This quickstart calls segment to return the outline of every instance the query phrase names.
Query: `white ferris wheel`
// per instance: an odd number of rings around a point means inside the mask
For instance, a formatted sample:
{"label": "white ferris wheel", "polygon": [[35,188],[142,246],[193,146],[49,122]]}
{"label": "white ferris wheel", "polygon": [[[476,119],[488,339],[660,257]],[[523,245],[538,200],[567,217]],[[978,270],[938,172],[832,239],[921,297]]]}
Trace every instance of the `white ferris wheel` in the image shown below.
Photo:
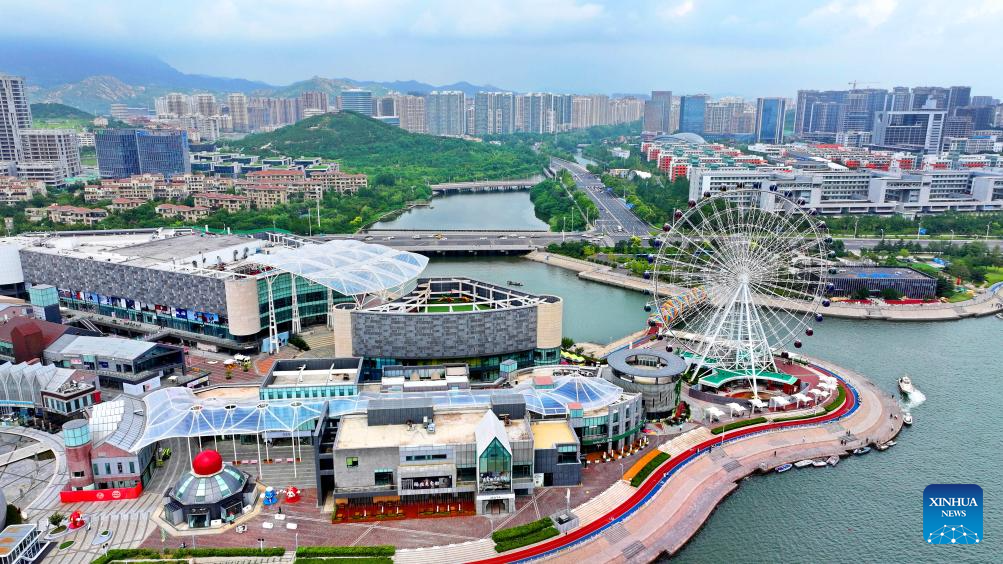
{"label": "white ferris wheel", "polygon": [[831,238],[826,235],[826,226],[789,193],[738,187],[715,194],[705,193],[701,201],[689,201],[688,211],[677,210],[656,239],[657,253],[648,257],[657,319],[667,333],[683,344],[696,368],[722,368],[748,375],[753,393],[757,395],[756,375],[776,371],[775,355],[788,356],[787,347],[801,348],[803,337],[813,335],[812,323],[823,321],[817,307],[829,307],[827,296]]}

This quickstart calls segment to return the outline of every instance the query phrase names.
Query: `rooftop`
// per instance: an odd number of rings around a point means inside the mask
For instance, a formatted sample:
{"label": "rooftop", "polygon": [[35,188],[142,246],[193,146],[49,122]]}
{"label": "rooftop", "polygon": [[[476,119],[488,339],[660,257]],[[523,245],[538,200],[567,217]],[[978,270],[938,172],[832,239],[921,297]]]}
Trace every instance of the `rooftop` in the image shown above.
{"label": "rooftop", "polygon": [[405,313],[454,313],[530,306],[560,299],[552,296],[539,296],[493,284],[461,277],[420,278],[414,290],[399,299],[371,308],[370,311]]}
{"label": "rooftop", "polygon": [[832,275],[835,278],[866,279],[901,279],[924,280],[931,279],[931,277],[923,273],[913,269],[902,267],[865,267],[850,266],[846,267],[839,267],[836,274]]}
{"label": "rooftop", "polygon": [[48,347],[47,352],[64,355],[91,355],[121,359],[135,359],[157,346],[157,343],[113,337],[98,337],[69,335],[61,338]]}
{"label": "rooftop", "polygon": [[566,421],[539,421],[531,424],[532,431],[534,438],[534,449],[549,449],[553,448],[558,444],[570,444],[578,442],[577,437]]}
{"label": "rooftop", "polygon": [[[434,412],[435,433],[429,433],[421,424],[407,425],[383,425],[369,426],[366,414],[345,416],[340,421],[335,448],[377,448],[475,444],[475,429],[485,415],[485,410],[459,410]],[[531,433],[524,420],[516,420],[504,428],[510,441],[528,439]]]}

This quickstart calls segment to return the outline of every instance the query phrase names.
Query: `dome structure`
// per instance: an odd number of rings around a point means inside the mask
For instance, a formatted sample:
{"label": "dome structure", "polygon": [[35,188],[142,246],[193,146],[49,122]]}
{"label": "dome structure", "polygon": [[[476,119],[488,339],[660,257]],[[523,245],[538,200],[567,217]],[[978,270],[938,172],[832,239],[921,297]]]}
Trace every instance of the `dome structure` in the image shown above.
{"label": "dome structure", "polygon": [[256,490],[248,475],[232,465],[225,463],[219,453],[213,450],[204,450],[192,459],[192,469],[180,478],[168,493],[168,500],[165,507],[168,520],[175,524],[187,522],[188,527],[198,528],[211,526],[213,520],[229,520],[241,515],[244,507],[254,502]]}

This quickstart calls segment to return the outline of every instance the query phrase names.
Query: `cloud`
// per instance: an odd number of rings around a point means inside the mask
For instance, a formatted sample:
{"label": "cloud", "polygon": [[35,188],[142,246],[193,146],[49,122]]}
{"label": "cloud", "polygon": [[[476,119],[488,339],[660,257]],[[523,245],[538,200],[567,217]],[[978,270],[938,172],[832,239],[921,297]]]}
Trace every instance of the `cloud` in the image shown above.
{"label": "cloud", "polygon": [[798,20],[803,25],[820,27],[847,26],[854,26],[862,24],[869,29],[875,28],[886,22],[897,9],[897,0],[861,0],[854,2],[850,2],[843,0],[833,0],[814,9]]}
{"label": "cloud", "polygon": [[670,2],[661,7],[658,11],[659,15],[662,19],[672,21],[684,17],[693,12],[695,5],[692,0],[684,0],[680,2]]}

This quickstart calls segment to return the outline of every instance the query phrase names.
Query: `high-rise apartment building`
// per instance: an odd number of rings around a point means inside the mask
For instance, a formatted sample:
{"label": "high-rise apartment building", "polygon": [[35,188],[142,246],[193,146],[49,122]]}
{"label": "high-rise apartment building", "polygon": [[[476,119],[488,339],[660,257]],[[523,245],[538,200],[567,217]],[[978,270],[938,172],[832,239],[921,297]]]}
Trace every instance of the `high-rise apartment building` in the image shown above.
{"label": "high-rise apartment building", "polygon": [[136,129],[106,129],[95,134],[95,143],[99,169],[101,177],[106,179],[123,178],[138,174],[160,174],[167,178],[180,174],[189,173],[191,169],[187,135],[186,131],[161,130],[155,131]]}
{"label": "high-rise apartment building", "polygon": [[220,114],[219,107],[213,94],[209,93],[199,93],[192,96],[194,113],[201,116],[206,117],[215,116]]}
{"label": "high-rise apartment building", "polygon": [[428,133],[428,129],[426,119],[426,98],[422,96],[408,95],[403,95],[395,97],[395,102],[400,122],[401,128],[414,133]]}
{"label": "high-rise apartment building", "polygon": [[709,97],[706,95],[690,95],[681,97],[680,106],[680,118],[679,131],[694,133],[702,135],[704,132],[704,126],[706,110],[706,105]]}
{"label": "high-rise apartment building", "polygon": [[19,136],[19,130],[30,128],[32,124],[32,119],[23,77],[0,75],[0,162],[16,162],[22,158],[21,144]]}
{"label": "high-rise apartment building", "polygon": [[190,98],[188,95],[181,93],[169,93],[166,97],[166,113],[175,117],[180,116],[188,115],[192,113],[191,108]]}
{"label": "high-rise apartment building", "polygon": [[950,89],[941,87],[920,86],[922,87],[912,87],[912,104],[910,109],[915,110],[947,110],[950,96]]}
{"label": "high-rise apartment building", "polygon": [[374,116],[385,117],[398,116],[397,105],[397,96],[383,96],[383,97],[374,98],[373,105]]}
{"label": "high-rise apartment building", "polygon": [[846,101],[847,91],[798,90],[794,130],[794,136],[804,139],[818,141],[832,141],[839,130]]}
{"label": "high-rise apartment building", "polygon": [[642,129],[645,131],[671,133],[672,131],[670,118],[672,105],[672,91],[652,91],[650,100],[644,102],[644,111]]}
{"label": "high-rise apartment building", "polygon": [[237,132],[246,132],[250,131],[249,125],[248,104],[248,100],[247,96],[241,93],[234,93],[227,96],[227,104],[229,108],[229,112],[232,119],[233,130]]}
{"label": "high-rise apartment building", "polygon": [[514,133],[515,129],[515,95],[510,92],[477,92],[474,101],[474,128],[472,133],[477,135]]}
{"label": "high-rise apartment building", "polygon": [[553,96],[553,106],[555,118],[555,131],[566,131],[571,127],[573,108],[573,95],[567,94],[558,94]]}
{"label": "high-rise apartment building", "polygon": [[340,98],[341,102],[340,109],[343,111],[351,111],[368,117],[372,117],[373,111],[373,101],[372,92],[368,90],[358,89],[347,89],[341,91]]}
{"label": "high-rise apartment building", "polygon": [[426,98],[426,122],[428,133],[435,135],[451,135],[456,136],[465,134],[466,116],[465,94],[461,91],[433,91]]}
{"label": "high-rise apartment building", "polygon": [[326,92],[318,91],[303,91],[298,98],[300,109],[304,112],[308,110],[318,110],[320,114],[329,112],[329,98]]}
{"label": "high-rise apartment building", "polygon": [[608,124],[616,124],[629,123],[641,120],[643,116],[645,101],[634,97],[622,97],[610,100],[609,105]]}
{"label": "high-rise apartment building", "polygon": [[755,139],[757,143],[779,144],[783,142],[784,121],[786,108],[786,102],[785,98],[773,97],[769,98],[757,98],[755,121]]}

